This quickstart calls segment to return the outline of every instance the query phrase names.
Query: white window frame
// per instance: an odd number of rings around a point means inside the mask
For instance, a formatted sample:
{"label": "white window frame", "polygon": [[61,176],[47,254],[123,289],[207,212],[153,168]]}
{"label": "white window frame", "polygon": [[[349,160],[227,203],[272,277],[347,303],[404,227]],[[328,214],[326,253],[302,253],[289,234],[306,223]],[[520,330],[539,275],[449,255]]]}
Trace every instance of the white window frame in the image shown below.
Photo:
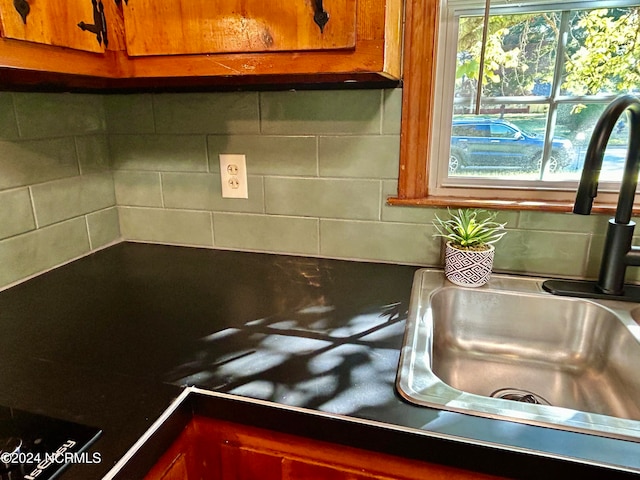
{"label": "white window frame", "polygon": [[[484,0],[440,0],[440,23],[436,64],[434,107],[432,121],[432,137],[429,166],[428,185],[429,194],[438,197],[471,197],[481,199],[506,199],[557,202],[574,201],[578,181],[508,180],[495,178],[465,177],[448,177],[448,168],[453,110],[453,102],[458,34],[458,20],[461,15],[482,15],[484,11]],[[639,6],[638,0],[584,0],[580,2],[565,2],[561,4],[547,0],[526,0],[519,2],[507,0],[492,0],[491,15],[540,11],[540,6],[549,5],[549,11],[567,11],[578,9]],[[518,103],[549,105],[554,110],[558,104],[589,102],[609,103],[616,95],[606,95],[564,98],[559,96],[559,75],[549,97],[517,97],[512,99]],[[609,203],[616,203],[619,182],[600,182],[598,200]],[[496,100],[483,97],[482,104],[504,103],[505,97]],[[556,65],[560,65],[564,45],[560,45],[557,53],[558,61]],[[547,135],[552,134],[553,122],[549,122]],[[636,201],[640,200],[640,196],[636,196]],[[568,13],[563,16],[568,19]]]}

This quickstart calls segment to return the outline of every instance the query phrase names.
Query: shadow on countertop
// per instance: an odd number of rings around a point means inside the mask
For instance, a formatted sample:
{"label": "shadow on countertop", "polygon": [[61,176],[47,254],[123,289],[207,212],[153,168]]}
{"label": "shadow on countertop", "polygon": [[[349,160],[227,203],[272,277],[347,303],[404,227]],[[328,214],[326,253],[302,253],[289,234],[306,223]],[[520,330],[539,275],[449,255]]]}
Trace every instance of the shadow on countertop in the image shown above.
{"label": "shadow on countertop", "polygon": [[187,384],[282,402],[346,413],[385,400],[398,401],[389,385],[393,385],[412,280],[416,267],[277,255],[122,242],[0,292],[0,352],[0,404],[99,427],[105,432],[92,448],[102,453],[103,463],[97,466],[73,465],[63,478],[98,478],[123,454]]}

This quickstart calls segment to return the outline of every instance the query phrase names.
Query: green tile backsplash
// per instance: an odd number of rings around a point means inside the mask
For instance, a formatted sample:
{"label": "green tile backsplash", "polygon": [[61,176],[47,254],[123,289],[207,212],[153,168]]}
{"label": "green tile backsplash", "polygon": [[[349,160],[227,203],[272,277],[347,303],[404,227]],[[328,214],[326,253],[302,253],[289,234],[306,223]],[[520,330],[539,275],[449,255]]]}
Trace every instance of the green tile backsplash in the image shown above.
{"label": "green tile backsplash", "polygon": [[110,171],[110,155],[107,136],[104,134],[98,134],[94,135],[88,135],[75,137],[76,150],[80,167],[80,174]]}
{"label": "green tile backsplash", "polygon": [[318,219],[296,217],[248,214],[213,213],[214,241],[216,246],[224,248],[263,251],[285,252],[294,254],[317,255],[319,250],[318,243]]}
{"label": "green tile backsplash", "polygon": [[561,236],[556,232],[533,230],[513,230],[506,235],[497,246],[495,257],[494,268],[500,270],[511,270],[536,274],[546,274],[559,276],[581,277],[585,269],[590,236],[582,233],[563,232]]}
{"label": "green tile backsplash", "polygon": [[250,166],[250,173],[258,175],[280,175],[313,177],[317,175],[317,136],[301,136],[245,135],[209,135],[208,140],[209,167],[211,172],[219,172],[219,154],[243,154],[252,159]]}
{"label": "green tile backsplash", "polygon": [[120,239],[119,224],[106,132],[106,121],[103,96],[97,95],[0,92],[0,289],[51,268],[72,260]]}
{"label": "green tile backsplash", "polygon": [[155,128],[153,110],[153,95],[149,94],[140,94],[138,95],[111,95],[104,97],[106,121],[109,127],[109,133],[136,134],[140,134],[155,133]]}
{"label": "green tile backsplash", "polygon": [[318,156],[319,174],[324,177],[340,177],[351,178],[396,179],[398,174],[398,155],[400,144],[399,135],[353,135],[349,136],[319,136]]}
{"label": "green tile backsplash", "polygon": [[[441,241],[433,236],[432,220],[441,209],[387,206],[385,199],[396,192],[400,135],[401,89],[372,90],[94,95],[72,94],[0,93],[0,288],[121,239],[216,248],[272,252],[436,266],[441,264]],[[499,212],[509,231],[496,252],[496,270],[544,275],[579,277],[596,276],[606,218],[530,211]],[[246,154],[249,199],[222,199],[218,158],[221,153]]]}
{"label": "green tile backsplash", "polygon": [[50,139],[5,141],[0,141],[0,185],[0,189],[7,189],[15,187],[26,186],[46,181],[74,176],[79,174],[79,165],[76,153],[75,143],[72,137]]}
{"label": "green tile backsplash", "polygon": [[39,138],[66,137],[70,135],[79,135],[104,132],[106,123],[104,108],[104,103],[99,95],[89,95],[42,93],[14,93],[13,97],[18,129],[21,138]]}
{"label": "green tile backsplash", "polygon": [[97,249],[112,243],[116,239],[120,239],[120,230],[118,210],[114,205],[113,207],[87,214],[86,219],[90,245],[91,249]]}
{"label": "green tile backsplash", "polygon": [[421,263],[435,265],[439,263],[440,251],[440,243],[433,240],[432,235],[435,229],[430,225],[395,223],[328,220],[321,220],[320,228],[321,240],[321,253],[326,256],[344,258],[361,258],[381,261],[407,263]]}
{"label": "green tile backsplash", "polygon": [[109,135],[109,148],[111,163],[115,170],[171,171],[205,172],[208,170],[206,136],[202,135],[178,135],[169,134],[165,135]]}
{"label": "green tile backsplash", "polygon": [[8,94],[0,94],[0,140],[13,140],[19,138],[17,124],[15,114],[13,96]]}
{"label": "green tile backsplash", "polygon": [[400,89],[389,89],[384,91],[382,118],[382,134],[400,134],[402,90]]}
{"label": "green tile backsplash", "polygon": [[3,240],[0,244],[0,285],[5,286],[66,262],[89,252],[90,250],[86,222],[84,218],[74,218],[74,219],[29,232]]}
{"label": "green tile backsplash", "polygon": [[200,133],[205,134],[247,134],[260,132],[258,93],[187,93],[185,94],[162,94],[153,96],[153,109],[155,129],[156,133],[173,134],[179,133],[188,134]]}
{"label": "green tile backsplash", "polygon": [[265,177],[265,204],[266,212],[270,214],[367,220],[377,220],[379,216],[379,207],[381,203],[380,192],[380,182],[373,180],[349,179],[301,178]]}
{"label": "green tile backsplash", "polygon": [[116,171],[113,175],[116,201],[118,205],[157,207],[163,207],[163,203],[161,181],[161,176],[159,172],[136,171]]}
{"label": "green tile backsplash", "polygon": [[260,95],[261,133],[286,135],[299,134],[368,134],[377,135],[381,134],[381,108],[382,92],[378,90],[347,90],[343,91],[307,91],[267,92]]}
{"label": "green tile backsplash", "polygon": [[35,222],[30,195],[28,188],[20,188],[18,189],[0,191],[0,204],[3,208],[0,208],[0,239],[6,238],[35,229]]}
{"label": "green tile backsplash", "polygon": [[213,238],[211,222],[211,214],[207,212],[172,209],[159,209],[128,207],[120,207],[119,210],[121,235],[126,239],[159,243],[204,246],[213,246]]}
{"label": "green tile backsplash", "polygon": [[89,212],[93,212],[114,206],[115,202],[113,179],[111,173],[94,174],[72,177],[36,185],[31,187],[31,192],[35,215],[38,226],[43,226],[80,216]]}
{"label": "green tile backsplash", "polygon": [[198,173],[162,173],[162,184],[164,204],[167,208],[233,212],[264,213],[263,177],[252,175],[248,177],[248,189],[250,194],[248,199],[226,199],[221,196],[221,183],[219,174],[209,173],[202,174]]}

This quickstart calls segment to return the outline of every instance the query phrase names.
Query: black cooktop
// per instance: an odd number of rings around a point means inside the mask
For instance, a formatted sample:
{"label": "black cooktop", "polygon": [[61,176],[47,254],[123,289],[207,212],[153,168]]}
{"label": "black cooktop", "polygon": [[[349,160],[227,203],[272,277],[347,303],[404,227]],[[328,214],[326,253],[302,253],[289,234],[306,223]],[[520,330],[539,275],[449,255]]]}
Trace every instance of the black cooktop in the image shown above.
{"label": "black cooktop", "polygon": [[6,407],[0,406],[0,480],[48,480],[56,478],[72,463],[100,463],[99,453],[90,453],[86,451],[87,447],[99,437],[101,429]]}

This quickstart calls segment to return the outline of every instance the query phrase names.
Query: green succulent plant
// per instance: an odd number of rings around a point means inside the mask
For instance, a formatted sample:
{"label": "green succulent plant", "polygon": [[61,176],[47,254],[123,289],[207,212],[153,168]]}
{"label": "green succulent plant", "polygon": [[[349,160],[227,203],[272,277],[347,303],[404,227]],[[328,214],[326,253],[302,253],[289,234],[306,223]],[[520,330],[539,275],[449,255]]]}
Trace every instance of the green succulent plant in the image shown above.
{"label": "green succulent plant", "polygon": [[433,223],[438,233],[434,234],[434,236],[445,238],[458,248],[470,250],[484,250],[490,248],[487,246],[498,241],[506,234],[505,227],[506,223],[499,223],[495,221],[498,212],[490,212],[478,209],[459,209],[454,213],[448,208],[449,218],[444,220],[440,218],[436,215],[436,219]]}

